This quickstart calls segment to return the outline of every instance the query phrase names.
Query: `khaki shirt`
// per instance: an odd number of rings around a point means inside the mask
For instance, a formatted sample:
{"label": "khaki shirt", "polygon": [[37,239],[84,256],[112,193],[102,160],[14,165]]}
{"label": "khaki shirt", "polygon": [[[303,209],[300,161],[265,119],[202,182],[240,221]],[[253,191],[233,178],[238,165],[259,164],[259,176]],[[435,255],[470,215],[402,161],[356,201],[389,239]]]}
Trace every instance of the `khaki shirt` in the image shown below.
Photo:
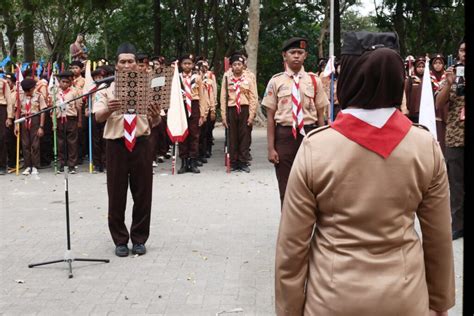
{"label": "khaki shirt", "polygon": [[207,71],[202,78],[205,89],[207,91],[208,105],[208,111],[213,112],[211,113],[216,113],[217,101],[217,84],[215,75],[211,71]]}
{"label": "khaki shirt", "polygon": [[[289,178],[283,206],[276,249],[275,270],[275,296],[277,315],[398,315],[411,316],[428,315],[428,308],[440,311],[447,310],[455,304],[453,245],[451,238],[451,219],[448,180],[445,163],[439,145],[428,131],[413,125],[408,133],[387,159],[382,158],[331,128],[324,127],[312,132],[303,140],[293,164]],[[415,215],[420,220],[421,238],[415,229]]]}
{"label": "khaki shirt", "polygon": [[[124,133],[124,119],[123,115],[117,112],[113,112],[107,120],[105,126],[103,138],[108,139],[118,139],[123,137]],[[108,101],[115,98],[115,84],[113,81],[109,88],[98,91],[95,95],[95,99],[93,107],[93,113],[97,113],[99,111],[104,110],[108,108]],[[146,115],[137,115],[136,137],[150,135],[150,129],[149,122]]]}
{"label": "khaki shirt", "polygon": [[[64,91],[60,89],[59,88],[56,94],[56,105],[58,105],[62,103],[62,102],[66,102],[75,98],[79,95],[76,89],[72,87],[71,87]],[[80,99],[69,103],[67,103],[66,108],[65,115],[68,116],[72,116],[76,117],[80,111],[81,109],[81,103],[82,101]],[[57,110],[56,113],[57,117],[59,118],[64,115],[61,111]]]}
{"label": "khaki shirt", "polygon": [[[201,76],[193,73],[191,76],[191,94],[192,100],[199,100],[200,108],[200,116],[203,117],[207,117],[207,116],[209,109],[208,95],[203,82]],[[184,75],[184,73],[180,74]],[[183,85],[184,87],[184,83],[183,81]]]}
{"label": "khaki shirt", "polygon": [[39,80],[36,85],[35,88],[35,92],[41,93],[45,100],[48,100],[48,95],[49,97],[48,90],[48,84],[43,80]]}
{"label": "khaki shirt", "polygon": [[27,102],[31,102],[30,114],[33,114],[38,112],[43,109],[47,108],[47,106],[44,98],[41,93],[35,92],[34,92],[32,97],[29,97],[24,94],[24,92],[20,92],[20,112],[21,116],[25,116],[27,113],[26,108]]}
{"label": "khaki shirt", "polygon": [[13,119],[15,116],[15,112],[16,108],[17,100],[16,86],[14,86],[10,93],[9,102],[7,106],[7,118]]}
{"label": "khaki shirt", "polygon": [[[282,72],[272,77],[267,86],[265,94],[262,103],[265,107],[276,111],[274,119],[277,124],[284,126],[292,126],[293,122],[292,109],[292,102],[291,91],[293,83],[293,79],[286,73]],[[320,78],[314,75],[317,83],[316,94],[312,79],[308,73],[303,70],[299,72],[301,75],[300,82],[300,91],[303,110],[303,119],[305,125],[313,124],[318,122],[317,109],[325,110],[329,105],[329,101]]]}
{"label": "khaki shirt", "polygon": [[[247,73],[243,73],[241,78],[240,89],[241,92],[240,97],[240,105],[249,105],[249,118],[253,119],[256,115],[257,105],[258,101],[258,97],[255,93],[256,89],[254,85],[254,79],[247,77]],[[235,78],[233,72],[225,73],[221,86],[221,93],[220,97],[221,111],[222,120],[226,122],[226,92],[227,94],[227,106],[232,107],[236,107],[236,94],[235,85],[233,79]],[[227,87],[224,85],[227,77]]]}
{"label": "khaki shirt", "polygon": [[76,88],[79,92],[79,94],[82,94],[82,90],[84,87],[85,83],[85,79],[81,76],[78,76],[80,77],[74,79],[72,84],[74,88]]}
{"label": "khaki shirt", "polygon": [[11,91],[7,81],[3,79],[0,79],[0,106],[5,106],[8,108],[9,104],[10,106]]}

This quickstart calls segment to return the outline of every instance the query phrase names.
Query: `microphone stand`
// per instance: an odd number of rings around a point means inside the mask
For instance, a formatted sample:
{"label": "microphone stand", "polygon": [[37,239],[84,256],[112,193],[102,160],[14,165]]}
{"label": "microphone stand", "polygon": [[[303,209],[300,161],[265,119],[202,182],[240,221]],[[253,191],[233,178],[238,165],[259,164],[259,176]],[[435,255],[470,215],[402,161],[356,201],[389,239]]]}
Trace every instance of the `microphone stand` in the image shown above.
{"label": "microphone stand", "polygon": [[[67,169],[64,171],[65,191],[66,222],[67,242],[67,249],[65,253],[64,258],[56,260],[38,263],[28,265],[29,269],[34,267],[62,262],[68,263],[69,271],[68,277],[73,279],[72,266],[72,262],[76,261],[85,262],[101,262],[108,263],[111,261],[108,259],[101,259],[79,258],[75,258],[72,254],[71,248],[70,227],[69,204],[68,175]],[[88,92],[80,96],[52,107],[40,111],[36,113],[29,116],[17,119],[14,123],[21,123],[31,118],[46,112],[52,111],[54,109],[58,108],[62,112],[66,112],[65,106],[69,103],[81,99],[86,96],[88,96],[100,90],[108,88],[111,85],[106,83],[106,85],[93,91]],[[65,159],[67,162],[68,156],[68,152],[66,126],[67,125],[63,124],[63,129],[64,145]]]}

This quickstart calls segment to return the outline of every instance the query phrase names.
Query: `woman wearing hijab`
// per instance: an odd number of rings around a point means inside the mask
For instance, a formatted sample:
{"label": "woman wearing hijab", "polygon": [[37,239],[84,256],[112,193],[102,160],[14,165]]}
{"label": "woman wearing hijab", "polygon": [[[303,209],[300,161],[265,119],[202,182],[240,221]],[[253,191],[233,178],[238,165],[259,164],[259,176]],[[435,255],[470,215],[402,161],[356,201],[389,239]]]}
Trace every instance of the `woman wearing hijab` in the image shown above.
{"label": "woman wearing hijab", "polygon": [[[430,75],[432,84],[433,92],[436,98],[441,83],[446,79],[445,71],[445,67],[446,61],[442,54],[435,54],[430,61]],[[445,140],[446,128],[447,112],[444,107],[441,109],[435,109],[436,113],[436,122],[437,138],[440,144],[440,146],[444,154],[445,148]]]}
{"label": "woman wearing hijab", "polygon": [[409,75],[406,80],[405,83],[406,104],[408,111],[408,117],[413,123],[418,123],[419,117],[419,113],[421,97],[422,85],[422,81],[424,72],[425,62],[425,57],[420,57],[415,60],[414,65],[414,72],[411,76]]}
{"label": "woman wearing hijab", "polygon": [[[338,80],[338,97],[342,110],[333,124],[314,130],[306,136],[297,154],[291,171],[283,205],[276,252],[275,293],[277,315],[326,315],[337,316],[366,315],[443,316],[454,304],[455,296],[453,254],[451,236],[448,182],[444,160],[438,144],[427,129],[414,124],[397,109],[402,100],[404,81],[403,62],[399,54],[398,37],[395,33],[350,32],[345,34],[341,57],[341,70]],[[422,240],[415,228],[415,216],[420,222]]]}

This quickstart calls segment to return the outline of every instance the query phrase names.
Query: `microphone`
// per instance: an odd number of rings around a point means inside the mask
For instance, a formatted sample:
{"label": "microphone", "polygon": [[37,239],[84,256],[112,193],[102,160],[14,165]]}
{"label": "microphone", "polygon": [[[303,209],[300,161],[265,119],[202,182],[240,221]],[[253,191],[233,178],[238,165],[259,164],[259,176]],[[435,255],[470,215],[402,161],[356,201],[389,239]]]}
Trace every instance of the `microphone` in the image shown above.
{"label": "microphone", "polygon": [[96,81],[94,81],[94,85],[95,84],[98,86],[104,83],[107,84],[109,84],[115,80],[115,76],[110,76]]}
{"label": "microphone", "polygon": [[16,124],[22,123],[22,122],[26,121],[26,118],[24,117],[17,119],[13,122]]}

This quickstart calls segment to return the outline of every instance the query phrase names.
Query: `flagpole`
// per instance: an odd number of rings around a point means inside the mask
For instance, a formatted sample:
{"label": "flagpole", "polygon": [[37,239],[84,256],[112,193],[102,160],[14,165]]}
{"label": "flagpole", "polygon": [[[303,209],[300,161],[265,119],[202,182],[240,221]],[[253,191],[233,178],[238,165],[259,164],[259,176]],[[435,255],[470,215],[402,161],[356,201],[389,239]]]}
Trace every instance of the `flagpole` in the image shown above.
{"label": "flagpole", "polygon": [[[327,62],[333,62],[334,65],[334,0],[330,0],[330,33],[329,54],[329,61]],[[334,119],[334,71],[333,69],[331,73],[330,92],[330,101],[329,118],[329,122],[332,123]]]}
{"label": "flagpole", "polygon": [[93,161],[92,154],[93,156],[92,147],[92,106],[91,95],[89,95],[88,98],[88,109],[89,115],[88,119],[89,131],[89,172],[92,173],[93,171]]}
{"label": "flagpole", "polygon": [[[19,63],[17,66],[17,72],[16,93],[16,100],[17,104],[16,115],[17,120],[19,118],[21,113],[20,92],[20,81],[22,76],[21,75],[21,67]],[[17,144],[16,153],[16,174],[18,177],[19,173],[19,169],[20,151],[20,132],[21,132],[19,123],[18,122],[16,126],[17,128],[17,141],[16,146]]]}
{"label": "flagpole", "polygon": [[175,175],[176,164],[176,160],[177,152],[179,146],[179,142],[178,144],[177,140],[173,146],[173,150],[172,165],[172,175]]}
{"label": "flagpole", "polygon": [[[53,79],[54,83],[53,88],[53,107],[54,105],[53,114],[53,145],[54,161],[54,165],[55,173],[59,172],[58,171],[58,159],[57,138],[57,106],[56,108],[57,99],[56,101],[57,89],[55,79]],[[53,71],[54,73],[54,68]]]}

